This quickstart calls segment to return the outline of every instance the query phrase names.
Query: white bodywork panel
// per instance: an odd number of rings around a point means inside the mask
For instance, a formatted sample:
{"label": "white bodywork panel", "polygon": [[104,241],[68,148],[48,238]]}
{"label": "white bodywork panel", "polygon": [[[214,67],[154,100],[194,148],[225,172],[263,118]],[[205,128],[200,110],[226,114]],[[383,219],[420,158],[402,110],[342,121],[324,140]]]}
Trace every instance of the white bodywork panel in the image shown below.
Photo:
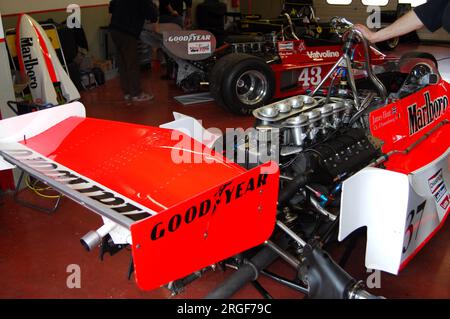
{"label": "white bodywork panel", "polygon": [[367,226],[366,268],[382,270],[396,275],[434,234],[444,222],[450,208],[450,200],[449,189],[450,185],[449,162],[450,148],[443,155],[428,165],[408,175],[377,168],[366,168],[344,182],[342,194],[342,199],[339,235],[339,241],[343,240],[356,229]]}
{"label": "white bodywork panel", "polygon": [[73,116],[82,117],[86,117],[86,112],[83,104],[77,102],[50,108],[37,112],[30,113],[16,117],[3,120],[0,123],[0,143],[9,143],[21,141],[25,138],[30,138],[40,134],[45,131],[68,118]]}
{"label": "white bodywork panel", "polygon": [[122,226],[115,223],[109,219],[105,217],[102,216],[103,221],[104,225],[110,224],[115,226],[108,234],[110,235],[113,241],[116,245],[121,245],[132,244],[132,238],[130,230],[129,230]]}
{"label": "white bodywork panel", "polygon": [[207,130],[202,126],[201,122],[192,117],[179,113],[175,112],[173,114],[175,119],[174,121],[161,125],[160,128],[170,129],[178,131],[183,133],[203,144],[211,148],[215,143],[222,135]]}
{"label": "white bodywork panel", "polygon": [[48,51],[48,57],[53,68],[56,74],[57,79],[61,86],[62,94],[68,102],[80,99],[80,94],[62,66],[56,53],[45,31],[34,19],[27,15],[22,15],[19,27],[20,41],[25,38],[30,39],[29,46],[25,48],[18,47],[17,50],[22,50],[22,55],[29,55],[26,61],[36,61],[36,65],[30,64],[26,67],[28,72],[33,72],[37,86],[34,89],[30,84],[30,88],[34,101],[39,104],[43,104],[50,103],[54,105],[58,105],[57,96],[54,86],[49,74],[44,55],[46,54],[43,50],[40,40],[37,33],[38,32],[42,38]]}
{"label": "white bodywork panel", "polygon": [[[86,113],[84,106],[78,102],[64,105],[43,110],[38,112],[34,112],[27,114],[3,120],[0,123],[0,150],[3,145],[15,143],[35,136],[45,131],[55,125],[72,116],[85,117]],[[0,170],[5,170],[13,168],[13,166],[5,161],[0,157]]]}

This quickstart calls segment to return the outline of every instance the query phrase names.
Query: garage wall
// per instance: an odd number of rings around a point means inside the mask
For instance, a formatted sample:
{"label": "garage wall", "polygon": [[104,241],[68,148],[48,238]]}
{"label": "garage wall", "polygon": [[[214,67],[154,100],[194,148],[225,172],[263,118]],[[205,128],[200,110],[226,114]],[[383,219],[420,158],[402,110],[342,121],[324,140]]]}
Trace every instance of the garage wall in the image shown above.
{"label": "garage wall", "polygon": [[[109,20],[108,5],[96,7],[87,7],[81,9],[81,22],[86,34],[91,54],[97,57],[101,57],[101,46],[99,29],[101,26],[105,26],[109,24]],[[51,19],[58,23],[66,20],[69,14],[64,11],[59,11],[40,13],[34,13],[30,14],[35,20],[40,21]],[[5,29],[15,28],[18,17],[17,15],[7,16],[3,16],[3,22]]]}
{"label": "garage wall", "polygon": [[95,6],[107,4],[109,3],[109,0],[75,0],[77,1],[69,0],[44,0],[46,1],[26,0],[15,1],[7,0],[0,0],[0,9],[4,15],[15,14],[26,12],[47,11],[59,10],[66,7],[70,4],[75,3],[81,7],[90,6]]}
{"label": "garage wall", "polygon": [[[353,0],[351,4],[347,5],[332,5],[328,4],[326,0],[315,0],[314,3],[316,11],[317,16],[326,21],[335,16],[341,16],[345,17],[349,20],[356,23],[365,23],[368,16],[367,10],[367,6],[363,5],[361,0]],[[382,10],[395,10],[397,5],[397,1],[390,0],[388,4],[382,7]]]}
{"label": "garage wall", "polygon": [[[82,3],[88,7],[81,7],[81,14],[82,24],[85,31],[92,56],[103,57],[102,46],[102,40],[99,31],[100,27],[109,25],[109,16],[107,3],[109,3],[109,0],[83,0]],[[16,28],[17,16],[15,13],[21,12],[42,11],[49,9],[64,8],[66,3],[80,3],[80,1],[74,1],[64,0],[65,1],[56,0],[49,3],[53,6],[45,5],[37,5],[47,1],[28,0],[33,6],[23,6],[23,0],[20,0],[21,4],[18,8],[11,4],[15,1],[7,0],[0,0],[0,11],[3,16],[3,21],[5,29]],[[67,18],[68,14],[64,9],[61,11],[50,11],[42,13],[30,13],[31,16],[38,21],[43,21],[48,19],[52,19],[57,22],[62,22]],[[195,8],[197,4],[203,2],[203,0],[193,0],[193,21],[195,21]],[[104,3],[105,5],[96,6],[100,3]],[[265,1],[253,1],[259,3]],[[229,1],[221,0],[224,2],[231,2]],[[229,4],[229,10],[232,10]],[[157,0],[153,2],[158,3]],[[24,10],[19,10],[21,8]]]}
{"label": "garage wall", "polygon": [[[328,20],[334,16],[343,16],[349,19],[350,21],[365,24],[368,16],[367,7],[363,5],[361,0],[353,0],[350,5],[329,5],[326,0],[314,0],[315,7],[317,15],[323,20]],[[425,29],[423,29],[418,31],[419,37],[423,40],[446,41],[450,41],[450,35],[445,30],[441,29],[434,33],[432,33]],[[394,0],[390,0],[386,6],[382,7],[382,10],[395,10],[397,6],[398,1]]]}
{"label": "garage wall", "polygon": [[[326,0],[314,0],[314,4],[317,14],[324,22],[335,16],[343,16],[356,23],[365,23],[368,16],[367,7],[363,5],[361,0],[354,0],[348,5],[329,5]],[[269,18],[278,16],[281,10],[283,0],[251,0],[251,13],[260,14],[265,18]],[[446,41],[450,41],[450,35],[445,30],[441,29],[434,33],[430,33],[428,30],[424,29],[418,31],[419,37],[423,40]],[[388,4],[382,7],[382,10],[395,10],[397,6],[398,0],[389,0]],[[249,13],[249,0],[241,0],[241,9],[242,13]]]}
{"label": "garage wall", "polygon": [[241,0],[240,2],[241,8],[241,12],[245,14],[249,13],[262,15],[263,18],[271,18],[276,17],[280,14],[282,6],[283,1],[277,0],[254,0],[250,1],[246,0]]}

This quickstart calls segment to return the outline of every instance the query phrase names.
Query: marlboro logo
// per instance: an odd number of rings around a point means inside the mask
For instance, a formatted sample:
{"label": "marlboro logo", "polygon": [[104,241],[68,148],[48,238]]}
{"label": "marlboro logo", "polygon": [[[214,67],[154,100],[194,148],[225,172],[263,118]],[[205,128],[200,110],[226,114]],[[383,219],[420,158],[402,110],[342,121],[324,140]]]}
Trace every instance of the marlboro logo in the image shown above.
{"label": "marlboro logo", "polygon": [[418,107],[416,103],[408,107],[408,114],[410,135],[414,135],[433,123],[437,120],[446,112],[448,105],[448,100],[447,96],[443,96],[439,97],[434,100],[431,100],[429,92],[425,92],[424,95],[425,101],[425,105]]}
{"label": "marlboro logo", "polygon": [[33,46],[33,38],[21,38],[21,53],[25,72],[29,79],[30,88],[35,89],[38,87],[37,77],[35,69],[35,66],[38,66],[39,62],[38,62],[37,58],[33,58],[31,53],[31,49]]}

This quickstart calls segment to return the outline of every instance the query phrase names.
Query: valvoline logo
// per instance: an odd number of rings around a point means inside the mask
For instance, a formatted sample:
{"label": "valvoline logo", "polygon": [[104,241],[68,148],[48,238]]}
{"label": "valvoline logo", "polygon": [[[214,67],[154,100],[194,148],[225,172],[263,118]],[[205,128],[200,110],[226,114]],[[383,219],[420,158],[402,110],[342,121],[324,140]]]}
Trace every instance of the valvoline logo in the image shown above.
{"label": "valvoline logo", "polygon": [[333,51],[329,50],[322,52],[315,50],[317,51],[308,51],[307,54],[310,59],[316,59],[335,58],[339,58],[340,54],[340,52],[338,51]]}

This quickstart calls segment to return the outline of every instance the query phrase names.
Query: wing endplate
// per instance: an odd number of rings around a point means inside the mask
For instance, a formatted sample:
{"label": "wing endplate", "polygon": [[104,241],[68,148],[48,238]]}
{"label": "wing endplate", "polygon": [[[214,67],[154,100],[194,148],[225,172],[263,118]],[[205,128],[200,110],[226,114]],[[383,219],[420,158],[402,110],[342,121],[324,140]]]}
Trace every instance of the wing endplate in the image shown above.
{"label": "wing endplate", "polygon": [[245,173],[233,179],[154,216],[138,222],[131,226],[133,244],[132,248],[137,285],[144,290],[151,290],[178,279],[263,243],[271,236],[275,226],[279,171],[268,175],[263,171],[273,163],[269,163]]}

